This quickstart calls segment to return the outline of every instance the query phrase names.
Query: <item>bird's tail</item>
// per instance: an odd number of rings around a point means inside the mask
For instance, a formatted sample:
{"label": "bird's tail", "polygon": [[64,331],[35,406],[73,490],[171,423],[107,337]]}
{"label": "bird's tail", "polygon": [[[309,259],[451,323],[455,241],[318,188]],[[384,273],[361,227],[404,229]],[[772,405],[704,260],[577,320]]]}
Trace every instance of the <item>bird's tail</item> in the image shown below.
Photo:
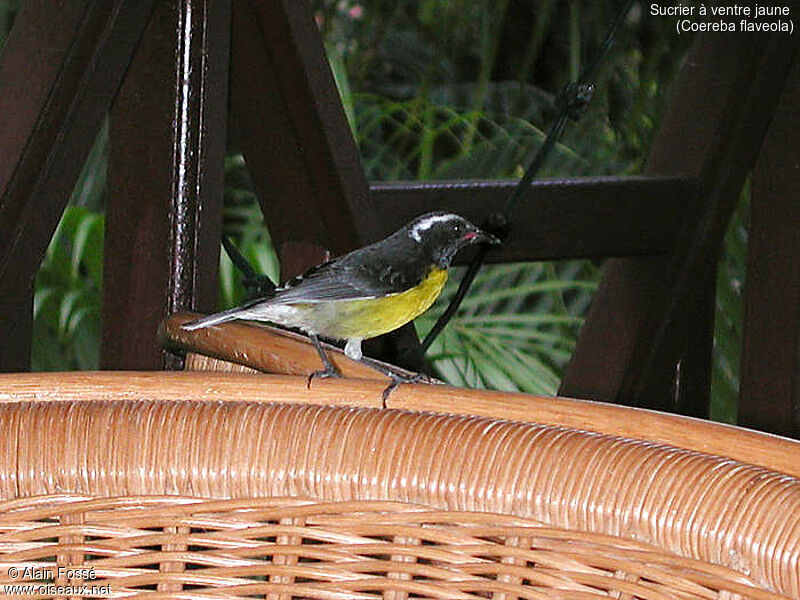
{"label": "bird's tail", "polygon": [[212,314],[189,322],[182,325],[181,328],[187,330],[195,330],[243,318],[246,311],[240,307],[235,308]]}

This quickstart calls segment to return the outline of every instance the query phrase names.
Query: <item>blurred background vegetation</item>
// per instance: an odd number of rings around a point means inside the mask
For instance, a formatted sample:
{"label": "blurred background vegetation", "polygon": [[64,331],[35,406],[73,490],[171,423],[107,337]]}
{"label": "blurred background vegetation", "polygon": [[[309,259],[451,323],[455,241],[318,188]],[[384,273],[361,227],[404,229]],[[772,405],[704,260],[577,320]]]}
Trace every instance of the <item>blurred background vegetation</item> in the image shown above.
{"label": "blurred background vegetation", "polygon": [[[361,152],[368,177],[374,180],[408,180],[519,177],[543,138],[554,112],[553,98],[595,53],[621,2],[498,0],[312,0],[312,4],[348,118]],[[485,267],[459,313],[428,354],[443,378],[453,384],[554,394],[598,280],[599,265],[587,260]],[[642,4],[636,4],[598,75],[594,100],[583,120],[570,126],[540,176],[635,174],[641,170],[668,99],[669,86],[685,54],[691,36],[676,36],[666,20],[645,17]],[[33,365],[38,370],[86,369],[97,368],[102,275],[103,217],[108,131],[102,127],[36,281]],[[712,400],[713,418],[735,421],[741,329],[741,294],[746,242],[747,188],[727,235],[719,276]],[[226,158],[225,230],[257,268],[277,281],[280,270],[241,155],[231,154]],[[233,305],[245,298],[240,278],[224,254],[220,266],[220,309]],[[460,279],[456,272],[439,302],[416,323],[423,336],[440,314]],[[19,0],[0,0],[0,35],[4,39],[19,8]]]}

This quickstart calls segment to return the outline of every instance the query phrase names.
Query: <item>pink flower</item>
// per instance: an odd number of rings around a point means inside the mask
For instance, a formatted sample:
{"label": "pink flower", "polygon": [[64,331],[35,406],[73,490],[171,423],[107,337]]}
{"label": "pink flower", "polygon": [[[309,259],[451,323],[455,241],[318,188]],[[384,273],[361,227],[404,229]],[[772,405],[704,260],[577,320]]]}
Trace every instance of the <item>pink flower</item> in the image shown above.
{"label": "pink flower", "polygon": [[348,14],[352,19],[357,20],[363,16],[364,10],[363,6],[356,4],[349,9]]}

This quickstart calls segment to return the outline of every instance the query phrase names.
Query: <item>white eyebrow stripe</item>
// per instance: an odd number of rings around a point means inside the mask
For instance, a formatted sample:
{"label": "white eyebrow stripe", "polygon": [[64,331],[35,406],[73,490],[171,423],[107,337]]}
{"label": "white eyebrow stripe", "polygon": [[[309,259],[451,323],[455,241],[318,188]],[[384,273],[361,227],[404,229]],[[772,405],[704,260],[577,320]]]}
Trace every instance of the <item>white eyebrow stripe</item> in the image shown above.
{"label": "white eyebrow stripe", "polygon": [[449,214],[445,215],[436,215],[428,217],[413,226],[409,233],[412,238],[418,242],[421,242],[421,233],[429,229],[438,223],[444,222],[458,218],[456,215]]}

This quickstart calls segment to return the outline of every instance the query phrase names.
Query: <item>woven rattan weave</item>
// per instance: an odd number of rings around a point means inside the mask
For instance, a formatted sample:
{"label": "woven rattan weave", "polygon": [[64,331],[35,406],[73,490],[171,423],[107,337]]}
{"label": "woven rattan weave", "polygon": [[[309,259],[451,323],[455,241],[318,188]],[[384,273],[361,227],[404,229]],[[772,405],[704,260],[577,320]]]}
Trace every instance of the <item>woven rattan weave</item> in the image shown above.
{"label": "woven rattan weave", "polygon": [[[626,598],[800,598],[800,480],[765,468],[670,446],[547,425],[399,410],[225,401],[107,399],[103,401],[59,401],[57,388],[41,401],[0,403],[0,428],[8,433],[0,443],[0,556],[2,584],[20,584],[25,567],[38,567],[38,584],[93,585],[112,596],[146,598]],[[58,566],[91,569],[90,579],[66,577],[58,579]],[[41,597],[56,597],[46,586]]]}
{"label": "woven rattan weave", "polygon": [[[428,510],[413,504],[365,501],[321,503],[294,498],[277,498],[218,501],[173,497],[89,499],[72,495],[10,502],[0,506],[5,515],[1,525],[6,532],[12,522],[17,534],[5,536],[3,560],[15,561],[19,568],[70,565],[93,569],[93,579],[83,582],[100,587],[109,584],[115,593],[181,592],[181,597],[221,597],[263,595],[278,598],[477,598],[718,598],[721,589],[757,598],[779,598],[758,590],[758,584],[738,572],[699,561],[678,558],[647,544],[601,535],[547,527],[535,521],[489,513]],[[59,555],[65,548],[54,540],[70,541],[72,552]]]}

